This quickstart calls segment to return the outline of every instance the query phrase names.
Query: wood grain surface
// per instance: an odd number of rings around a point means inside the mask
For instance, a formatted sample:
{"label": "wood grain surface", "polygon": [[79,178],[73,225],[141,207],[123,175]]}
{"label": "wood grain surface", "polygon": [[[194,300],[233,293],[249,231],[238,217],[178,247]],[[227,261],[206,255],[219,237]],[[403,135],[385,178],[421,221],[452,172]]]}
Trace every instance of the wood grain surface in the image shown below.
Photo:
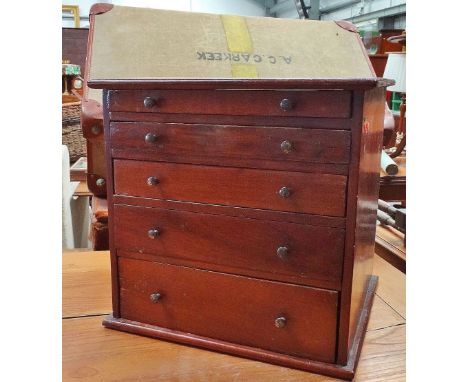
{"label": "wood grain surface", "polygon": [[62,316],[65,318],[91,315],[108,314],[111,310],[111,297],[110,258],[109,251],[95,252],[74,252],[65,252],[62,257],[63,276],[62,281]]}
{"label": "wood grain surface", "polygon": [[397,174],[393,176],[388,175],[382,169],[380,172],[380,181],[379,198],[388,201],[406,201],[406,156],[400,156],[392,159],[397,163],[399,169]]}
{"label": "wood grain surface", "polygon": [[405,274],[400,271],[389,264],[384,260],[378,256],[374,256],[374,264],[373,271],[375,275],[379,276],[379,282],[377,290],[377,294],[391,306],[397,312],[404,318],[406,318],[406,279]]}
{"label": "wood grain surface", "polygon": [[[201,166],[156,162],[147,162],[131,160],[114,160],[114,190],[115,194],[170,200],[189,201],[203,203],[256,208],[273,210],[326,215],[343,217],[345,213],[345,202],[347,177],[342,175],[320,174],[309,174],[297,172],[273,171],[211,166]],[[148,177],[155,177],[159,182],[155,185],[150,187],[147,183]],[[280,197],[279,190],[283,188],[287,188],[291,194],[286,197]]]}
{"label": "wood grain surface", "polygon": [[296,117],[280,116],[276,117],[266,115],[246,116],[218,115],[202,115],[183,113],[179,114],[167,113],[148,113],[126,112],[109,112],[110,120],[124,122],[176,123],[195,124],[227,125],[248,126],[292,127],[320,129],[346,130],[350,130],[351,123],[352,119],[345,119],[332,117],[328,118]]}
{"label": "wood grain surface", "polygon": [[[109,252],[68,252],[63,254],[63,299],[64,307],[63,332],[63,381],[224,381],[277,381],[331,382],[340,380],[291,369],[157,340],[103,328],[101,324],[104,314],[93,318],[92,315],[111,313]],[[378,290],[375,298],[356,376],[355,382],[405,381],[405,320],[399,312],[404,313],[405,275],[377,256],[374,261],[374,273],[380,277]],[[82,296],[79,302],[74,296]]]}
{"label": "wood grain surface", "polygon": [[[109,111],[164,113],[184,113],[218,115],[254,115],[322,117],[345,118],[350,117],[351,101],[351,92],[345,91],[279,91],[259,90],[255,91],[243,90],[219,90],[215,91],[197,90],[166,90],[120,91],[110,91],[109,106]],[[143,100],[148,97],[154,99],[154,106],[146,107]],[[286,99],[290,101],[290,107],[286,109],[280,107],[281,102]]]}
{"label": "wood grain surface", "polygon": [[[338,299],[339,294],[335,291],[262,280],[246,277],[127,258],[119,258],[120,294],[121,318],[205,337],[325,362],[333,362],[335,357],[335,343]],[[155,292],[161,296],[155,304],[149,297]],[[284,327],[276,327],[277,318],[284,318]]]}
{"label": "wood grain surface", "polygon": [[[341,271],[344,242],[344,230],[340,229],[254,219],[250,219],[166,209],[129,206],[114,204],[115,221],[114,226],[115,238],[115,246],[119,251],[119,256],[124,256],[121,250],[153,255],[148,260],[191,266],[199,268],[275,280],[285,281],[337,290],[341,287]],[[160,234],[154,238],[148,237],[148,231],[152,229],[157,229]],[[286,249],[286,254],[278,254],[278,248]]]}
{"label": "wood grain surface", "polygon": [[406,274],[406,255],[405,234],[390,226],[386,226],[378,223],[376,228],[376,232],[375,253],[376,253],[395,267],[402,272]]}
{"label": "wood grain surface", "polygon": [[[381,153],[383,126],[384,99],[385,93],[384,89],[374,89],[363,94],[355,93],[354,113],[356,125],[352,129],[352,140],[361,144],[352,144],[348,192],[347,197],[347,225],[346,246],[343,271],[343,292],[341,296],[340,325],[338,352],[338,360],[343,361],[346,357],[359,322],[363,300],[368,283],[368,279],[372,275],[373,253],[374,247],[378,192],[377,184],[379,177],[378,171]],[[351,289],[346,287],[351,282]],[[362,117],[356,118],[361,113]]]}
{"label": "wood grain surface", "polygon": [[[345,130],[317,129],[305,129],[286,127],[214,125],[204,124],[175,124],[124,122],[112,122],[110,126],[111,142],[111,147],[115,149],[126,149],[147,152],[147,160],[160,160],[164,161],[179,157],[189,161],[193,155],[203,158],[239,158],[237,157],[264,160],[317,163],[335,163],[346,164],[349,160],[350,132]],[[147,134],[151,134],[153,141],[147,142]]]}
{"label": "wood grain surface", "polygon": [[73,194],[73,196],[92,196],[92,194],[88,187],[88,185],[86,181],[80,181],[75,190]]}

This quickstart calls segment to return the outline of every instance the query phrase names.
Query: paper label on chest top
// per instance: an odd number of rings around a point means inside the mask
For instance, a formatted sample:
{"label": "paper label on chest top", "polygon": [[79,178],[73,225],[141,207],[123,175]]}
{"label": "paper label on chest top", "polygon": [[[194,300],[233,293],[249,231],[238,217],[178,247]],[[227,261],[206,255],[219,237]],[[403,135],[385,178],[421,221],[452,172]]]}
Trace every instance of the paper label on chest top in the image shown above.
{"label": "paper label on chest top", "polygon": [[173,78],[177,79],[230,78],[353,78],[374,77],[357,33],[344,29],[332,21],[296,20],[207,14],[115,6],[111,10],[94,16],[93,46],[90,69],[90,80],[147,79]]}

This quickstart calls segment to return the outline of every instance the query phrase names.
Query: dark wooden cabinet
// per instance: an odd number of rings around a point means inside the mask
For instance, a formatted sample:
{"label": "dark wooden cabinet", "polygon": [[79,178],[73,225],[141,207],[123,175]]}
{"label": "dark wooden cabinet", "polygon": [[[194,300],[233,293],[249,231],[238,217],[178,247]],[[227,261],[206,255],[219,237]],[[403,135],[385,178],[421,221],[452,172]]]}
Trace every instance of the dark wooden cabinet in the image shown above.
{"label": "dark wooden cabinet", "polygon": [[81,73],[84,73],[85,67],[89,29],[87,28],[62,28],[62,60],[67,60],[71,64],[79,65],[81,69]]}
{"label": "dark wooden cabinet", "polygon": [[107,327],[342,378],[353,379],[377,282],[372,273],[372,263],[378,191],[386,80],[370,78],[287,79],[139,79],[117,78],[89,79],[89,86],[103,89],[104,122],[113,292],[113,314],[103,322]]}
{"label": "dark wooden cabinet", "polygon": [[[136,84],[129,84],[125,94],[128,105],[120,101],[117,114],[112,108],[121,91],[112,90],[112,84],[105,84],[104,99],[105,131],[109,179],[108,192],[114,283],[114,315],[105,321],[106,326],[245,356],[280,364],[347,378],[352,377],[359,347],[362,342],[375,280],[371,275],[383,116],[385,90],[376,79],[363,88],[352,81],[339,81],[335,84],[347,89],[330,91],[346,104],[329,109],[352,109],[341,128],[323,128],[323,120],[310,116],[305,128],[288,124],[289,111],[281,111],[280,102],[296,92],[295,100],[316,105],[323,115],[335,116],[328,109],[329,97],[311,99],[302,96],[311,89],[320,95],[323,82],[305,81],[300,89],[278,92],[277,110],[285,119],[276,127],[250,120],[248,124],[186,123],[170,121],[167,109],[162,122],[155,106],[144,106],[147,95],[155,95],[155,90],[140,90]],[[175,114],[190,115],[191,109],[180,104]],[[218,87],[239,86],[211,81],[214,95]],[[174,84],[154,81],[150,86],[164,89]],[[322,162],[343,167],[320,168],[314,171],[314,166]],[[278,90],[291,86],[291,81],[277,82]],[[236,90],[230,90],[234,103],[240,97]],[[253,107],[251,114],[258,114],[261,102]],[[207,102],[204,112],[213,115]],[[184,90],[184,96],[189,100],[191,91]],[[210,99],[209,90],[203,90],[204,97]],[[172,103],[167,91],[166,105]]]}

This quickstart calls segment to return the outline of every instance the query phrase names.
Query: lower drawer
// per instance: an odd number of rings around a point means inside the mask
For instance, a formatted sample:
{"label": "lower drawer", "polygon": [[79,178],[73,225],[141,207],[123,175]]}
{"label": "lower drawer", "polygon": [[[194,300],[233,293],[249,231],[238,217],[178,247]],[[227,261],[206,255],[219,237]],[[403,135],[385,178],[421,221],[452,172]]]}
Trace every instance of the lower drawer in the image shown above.
{"label": "lower drawer", "polygon": [[125,258],[119,258],[120,296],[120,313],[122,318],[239,344],[326,362],[335,362],[338,292],[275,282],[266,281],[183,267]]}
{"label": "lower drawer", "polygon": [[[226,216],[156,208],[114,205],[114,217],[115,247],[119,250],[155,255],[157,259],[152,260],[250,276],[334,289],[340,288],[344,247],[344,230],[335,228]],[[158,230],[158,236],[151,235],[152,230]]]}

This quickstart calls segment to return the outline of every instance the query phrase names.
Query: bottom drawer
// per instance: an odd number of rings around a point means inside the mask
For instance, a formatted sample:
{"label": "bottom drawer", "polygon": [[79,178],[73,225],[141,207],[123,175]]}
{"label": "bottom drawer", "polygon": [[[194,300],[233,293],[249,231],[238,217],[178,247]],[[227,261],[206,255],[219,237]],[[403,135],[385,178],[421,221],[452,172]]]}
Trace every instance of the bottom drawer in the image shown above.
{"label": "bottom drawer", "polygon": [[251,278],[127,258],[119,258],[120,296],[120,309],[121,317],[127,319],[211,338],[325,362],[334,362],[337,324],[337,314],[338,292],[283,283],[260,280]]}

